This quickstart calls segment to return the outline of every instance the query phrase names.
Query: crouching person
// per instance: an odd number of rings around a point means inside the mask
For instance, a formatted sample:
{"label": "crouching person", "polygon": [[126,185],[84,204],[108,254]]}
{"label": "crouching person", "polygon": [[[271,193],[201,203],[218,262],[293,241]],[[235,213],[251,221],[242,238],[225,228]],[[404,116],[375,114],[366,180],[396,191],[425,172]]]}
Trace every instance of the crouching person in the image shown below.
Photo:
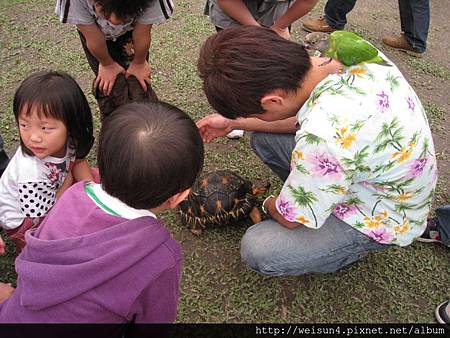
{"label": "crouching person", "polygon": [[155,214],[165,209],[176,207],[187,195],[203,164],[203,143],[195,123],[184,113],[175,107],[162,103],[146,104],[132,103],[120,107],[104,121],[100,135],[98,151],[98,165],[102,181],[101,185],[86,181],[79,182],[66,191],[37,230],[26,233],[27,246],[15,262],[18,275],[17,287],[10,298],[0,304],[0,322],[57,322],[126,323],[132,321],[137,323],[172,322],[176,319],[182,258],[181,248]]}
{"label": "crouching person", "polygon": [[388,66],[370,63],[346,67],[337,60],[309,56],[302,45],[282,38],[270,30],[259,27],[238,27],[227,29],[208,38],[200,52],[198,67],[208,101],[219,114],[207,116],[197,123],[205,142],[238,129],[253,131],[251,141],[252,149],[284,183],[279,196],[267,198],[263,206],[271,217],[248,228],[241,242],[241,254],[243,261],[256,271],[269,275],[296,275],[334,272],[365,256],[370,251],[382,250],[392,246],[407,246],[424,233],[437,179],[437,168],[432,136],[423,106],[412,88],[394,64]]}

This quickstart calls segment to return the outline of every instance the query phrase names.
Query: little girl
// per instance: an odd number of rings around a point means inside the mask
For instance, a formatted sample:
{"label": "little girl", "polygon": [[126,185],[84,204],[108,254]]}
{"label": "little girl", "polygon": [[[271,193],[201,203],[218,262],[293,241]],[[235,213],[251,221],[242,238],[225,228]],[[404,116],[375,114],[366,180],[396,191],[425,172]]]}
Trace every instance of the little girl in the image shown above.
{"label": "little girl", "polygon": [[[93,176],[85,158],[93,144],[93,127],[91,111],[87,101],[81,89],[72,77],[65,73],[52,71],[42,71],[33,74],[22,82],[14,96],[13,110],[19,129],[20,145],[0,179],[0,224],[16,245],[17,254],[21,251],[25,244],[24,237],[25,231],[37,227],[57,199],[74,181],[93,180]],[[0,255],[4,246],[0,236]]]}

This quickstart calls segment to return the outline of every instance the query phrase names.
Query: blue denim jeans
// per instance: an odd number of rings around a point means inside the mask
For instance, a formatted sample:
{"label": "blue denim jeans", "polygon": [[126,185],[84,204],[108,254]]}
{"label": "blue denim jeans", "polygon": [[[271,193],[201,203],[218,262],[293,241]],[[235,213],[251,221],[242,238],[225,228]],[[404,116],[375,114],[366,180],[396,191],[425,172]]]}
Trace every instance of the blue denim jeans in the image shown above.
{"label": "blue denim jeans", "polygon": [[357,0],[328,0],[325,6],[324,12],[326,21],[328,25],[336,29],[343,29],[347,22],[346,16],[354,7]]}
{"label": "blue denim jeans", "polygon": [[400,17],[401,25],[401,29],[404,33],[406,38],[412,47],[419,52],[424,52],[426,49],[426,45],[430,20],[430,13],[429,0],[399,0]]}
{"label": "blue denim jeans", "polygon": [[[398,0],[400,13],[401,29],[404,33],[406,38],[412,47],[419,52],[424,52],[426,49],[426,45],[430,20],[430,13],[429,0]],[[328,25],[336,29],[343,29],[347,22],[346,16],[354,7],[356,3],[356,0],[328,0],[325,6],[324,12],[326,21]]]}
{"label": "blue denim jeans", "polygon": [[7,155],[3,147],[3,140],[1,134],[0,135],[0,176],[2,175],[8,164],[9,160]]}
{"label": "blue denim jeans", "polygon": [[450,247],[450,204],[436,208],[436,216],[438,220],[437,230],[439,231],[441,241],[446,245]]}
{"label": "blue denim jeans", "polygon": [[[334,272],[366,255],[369,251],[385,249],[390,246],[378,243],[331,214],[320,229],[312,229],[301,225],[294,229],[288,229],[271,219],[266,220],[256,224],[249,228],[244,235],[241,242],[241,259],[254,270],[263,274],[279,276],[280,275],[298,275],[317,272],[321,273]],[[284,182],[289,174],[290,157],[295,145],[295,134],[259,133],[253,132],[251,138],[251,146],[256,153]]]}

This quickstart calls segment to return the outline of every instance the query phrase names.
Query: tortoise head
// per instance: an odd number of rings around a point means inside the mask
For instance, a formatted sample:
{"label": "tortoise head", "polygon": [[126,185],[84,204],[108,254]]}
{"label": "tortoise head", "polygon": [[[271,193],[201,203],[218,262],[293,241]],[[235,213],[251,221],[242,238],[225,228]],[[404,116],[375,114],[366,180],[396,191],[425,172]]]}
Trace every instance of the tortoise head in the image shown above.
{"label": "tortoise head", "polygon": [[252,186],[252,194],[255,196],[259,196],[267,192],[271,185],[269,181],[265,180],[258,180],[254,182]]}
{"label": "tortoise head", "polygon": [[322,56],[328,49],[329,47],[329,34],[321,32],[313,32],[311,33],[310,33],[305,36],[304,47],[309,51],[319,51]]}

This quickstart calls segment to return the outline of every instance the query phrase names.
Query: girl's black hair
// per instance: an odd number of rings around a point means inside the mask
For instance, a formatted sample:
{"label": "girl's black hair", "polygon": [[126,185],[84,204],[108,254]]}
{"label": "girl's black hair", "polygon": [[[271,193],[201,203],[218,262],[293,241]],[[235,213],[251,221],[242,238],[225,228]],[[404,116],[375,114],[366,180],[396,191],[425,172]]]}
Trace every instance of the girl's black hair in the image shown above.
{"label": "girl's black hair", "polygon": [[[86,157],[90,150],[94,141],[92,116],[90,108],[86,98],[81,89],[74,79],[66,73],[58,71],[41,71],[32,74],[21,83],[15,94],[13,104],[13,109],[16,121],[18,123],[19,113],[24,112],[26,116],[29,116],[33,107],[37,108],[38,114],[57,119],[63,122],[67,129],[70,142],[70,146],[76,150],[76,158],[80,159]],[[21,139],[21,145],[25,154],[33,156],[33,153],[27,148]]]}

